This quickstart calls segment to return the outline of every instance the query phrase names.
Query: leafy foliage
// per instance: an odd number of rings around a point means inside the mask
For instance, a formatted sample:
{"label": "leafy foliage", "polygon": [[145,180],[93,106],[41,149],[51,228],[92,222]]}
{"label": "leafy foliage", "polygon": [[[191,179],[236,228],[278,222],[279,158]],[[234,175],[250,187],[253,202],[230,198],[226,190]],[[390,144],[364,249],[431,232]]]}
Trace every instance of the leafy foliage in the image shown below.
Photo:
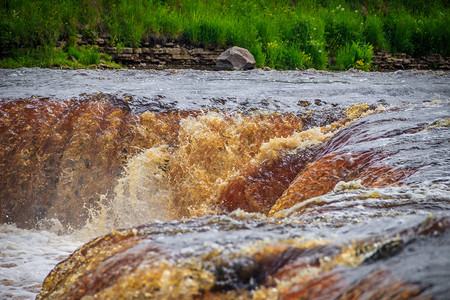
{"label": "leafy foliage", "polygon": [[373,46],[369,44],[360,44],[352,42],[339,49],[337,52],[336,63],[336,67],[341,70],[346,70],[352,68],[367,71],[370,69],[373,55]]}
{"label": "leafy foliage", "polygon": [[[404,53],[415,56],[431,53],[437,53],[448,56],[450,47],[450,13],[448,4],[445,0],[414,1],[388,0],[380,1],[330,1],[250,0],[246,1],[230,0],[213,1],[207,0],[52,0],[15,0],[0,2],[0,51],[11,53],[7,59],[15,59],[13,53],[24,53],[24,49],[34,49],[34,54],[41,53],[38,49],[49,49],[62,40],[66,46],[63,51],[82,64],[99,63],[98,55],[86,48],[82,51],[91,53],[89,58],[77,58],[74,51],[78,35],[94,38],[107,35],[111,44],[135,47],[139,46],[143,38],[150,35],[168,36],[198,45],[210,47],[227,47],[233,45],[249,48],[257,60],[257,65],[286,69],[313,67],[319,69],[337,66],[328,66],[329,57],[334,57],[341,62],[356,48],[369,44],[376,50]],[[363,65],[371,65],[367,55]],[[343,68],[344,63],[337,68]]]}

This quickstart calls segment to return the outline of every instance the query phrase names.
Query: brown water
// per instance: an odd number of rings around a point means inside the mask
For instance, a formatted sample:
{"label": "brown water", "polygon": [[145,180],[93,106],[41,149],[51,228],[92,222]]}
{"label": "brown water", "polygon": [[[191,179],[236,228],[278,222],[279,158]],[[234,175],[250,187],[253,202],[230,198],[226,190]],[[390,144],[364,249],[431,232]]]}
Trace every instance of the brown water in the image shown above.
{"label": "brown water", "polygon": [[[111,296],[175,299],[179,298],[262,299],[385,297],[430,297],[444,300],[449,294],[450,265],[449,212],[449,108],[450,90],[448,73],[420,72],[373,73],[281,72],[127,71],[65,71],[33,69],[1,70],[0,133],[0,205],[2,222],[46,233],[52,231],[83,243],[97,236],[115,231],[84,246],[47,278],[42,296],[57,298],[92,296],[107,298]],[[20,286],[28,287],[32,279],[0,278],[0,284],[11,289],[2,297],[20,297]],[[5,267],[0,276],[12,275],[20,265]],[[1,259],[5,261],[17,255],[11,250]],[[13,236],[16,231],[9,228],[3,230]]]}

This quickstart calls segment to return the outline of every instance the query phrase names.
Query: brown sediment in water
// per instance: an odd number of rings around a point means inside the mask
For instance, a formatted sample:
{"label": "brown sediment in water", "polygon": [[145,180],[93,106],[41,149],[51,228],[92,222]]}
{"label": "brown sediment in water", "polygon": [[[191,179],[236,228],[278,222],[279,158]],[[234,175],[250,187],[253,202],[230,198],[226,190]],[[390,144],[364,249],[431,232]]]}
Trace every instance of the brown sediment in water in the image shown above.
{"label": "brown sediment in water", "polygon": [[116,226],[133,225],[132,214],[138,222],[145,222],[149,217],[163,219],[176,219],[234,210],[239,208],[252,212],[267,213],[292,181],[320,151],[318,146],[339,130],[362,116],[371,113],[371,107],[364,103],[353,106],[347,110],[346,117],[325,126],[303,130],[304,117],[290,114],[251,112],[246,114],[234,112],[176,111],[132,113],[128,105],[134,100],[130,97],[120,98],[104,94],[95,94],[79,100],[53,100],[46,98],[35,98],[0,102],[1,119],[0,142],[1,171],[0,202],[2,223],[13,222],[22,227],[31,228],[41,220],[55,219],[66,227],[81,228],[88,219],[105,219],[98,214],[112,215]]}
{"label": "brown sediment in water", "polygon": [[300,153],[286,155],[277,160],[269,160],[264,162],[260,165],[251,164],[240,171],[240,174],[229,179],[229,183],[221,192],[217,199],[218,205],[227,211],[232,211],[239,208],[247,212],[259,212],[267,214],[275,203],[299,172],[303,170],[306,164],[311,161],[315,154],[315,148],[303,149]]}
{"label": "brown sediment in water", "polygon": [[320,146],[337,132],[359,118],[374,112],[374,108],[364,103],[351,106],[346,112],[346,117],[325,126],[303,130],[305,117],[288,114],[254,112],[246,114],[235,112],[176,111],[133,113],[129,109],[130,97],[122,99],[110,95],[96,94],[77,100],[53,100],[41,98],[1,102],[1,171],[0,202],[2,222],[15,222],[22,227],[31,228],[41,220],[54,218],[67,227],[80,228],[88,221],[112,219],[114,226],[128,226],[137,222],[146,222],[149,218],[173,219],[219,213],[240,208],[249,212],[273,213],[309,198],[327,193],[340,181],[361,179],[366,186],[384,186],[395,183],[409,174],[406,170],[395,170],[378,162],[384,154],[374,152],[342,154],[337,152],[323,156],[324,151]]}
{"label": "brown sediment in water", "polygon": [[354,152],[340,153],[334,152],[319,158],[303,170],[294,180],[272,207],[269,213],[269,217],[281,210],[289,208],[296,204],[313,197],[323,195],[330,192],[341,181],[346,181],[361,180],[362,184],[367,187],[380,187],[394,185],[414,172],[413,170],[398,169],[388,166],[380,161],[388,155],[378,151],[371,151],[362,153]]}
{"label": "brown sediment in water", "polygon": [[[158,299],[183,297],[187,299],[263,299],[267,298],[290,299],[318,299],[332,297],[340,299],[353,299],[357,297],[385,297],[393,299],[416,296],[420,297],[428,287],[406,281],[386,264],[382,267],[367,268],[370,264],[399,254],[405,244],[416,241],[421,236],[431,239],[438,239],[439,234],[449,230],[450,219],[430,217],[422,223],[399,233],[373,238],[350,241],[340,246],[327,241],[306,241],[296,238],[281,240],[274,237],[261,241],[245,242],[239,241],[226,251],[206,247],[202,253],[180,254],[172,244],[161,245],[154,238],[154,234],[165,230],[154,225],[141,226],[125,230],[118,230],[85,245],[64,261],[57,265],[44,281],[43,288],[37,299],[69,299],[88,297],[85,299],[139,298]],[[202,230],[202,225],[197,225],[192,233],[187,227],[179,235],[196,233],[198,238],[210,239],[208,230]],[[212,218],[206,224],[206,229],[215,222],[223,223],[223,232],[237,230],[219,218]],[[174,234],[169,229],[165,234]]]}
{"label": "brown sediment in water", "polygon": [[234,113],[230,115],[213,112],[209,112],[196,118],[186,118],[181,123],[176,149],[171,152],[168,164],[168,180],[173,189],[174,196],[170,203],[169,213],[175,218],[186,217],[211,213],[214,209],[215,196],[221,183],[225,181],[253,159],[260,150],[261,145],[271,139],[287,137],[302,129],[302,118],[291,115],[271,114],[257,114],[246,116]]}
{"label": "brown sediment in water", "polygon": [[0,107],[2,128],[0,132],[0,141],[1,173],[2,183],[0,189],[2,213],[1,217],[3,222],[13,222],[20,226],[29,228],[35,225],[37,220],[47,217],[56,217],[66,224],[78,224],[86,218],[83,208],[84,205],[95,205],[99,193],[107,194],[108,190],[121,172],[122,161],[126,160],[127,153],[134,152],[129,147],[129,138],[132,134],[128,125],[136,121],[127,111],[107,99],[95,98],[86,101],[56,101],[43,98],[1,102]]}
{"label": "brown sediment in water", "polygon": [[[294,134],[287,138],[281,139],[275,138],[262,146],[257,156],[235,176],[230,177],[222,186],[216,201],[221,208],[227,211],[232,211],[238,208],[248,212],[259,212],[267,214],[290,185],[293,180],[301,174],[316,157],[322,155],[323,151],[320,145],[331,138],[333,134],[363,116],[374,112],[372,107],[363,103],[350,107],[346,112],[346,117],[340,120],[335,121],[326,126],[318,127]],[[331,190],[337,182],[332,178],[323,178],[328,186],[317,192],[305,195],[294,200],[299,202],[312,196],[321,195]],[[309,180],[308,185],[320,184],[321,176],[317,176],[318,182]],[[349,167],[350,169],[358,167],[356,163]],[[365,166],[359,166],[362,170]],[[392,178],[395,183],[396,178]]]}
{"label": "brown sediment in water", "polygon": [[172,196],[168,202],[169,217],[177,218],[211,212],[211,199],[217,190],[217,185],[252,159],[259,151],[261,145],[273,138],[285,138],[302,129],[302,118],[291,114],[261,113],[248,114],[193,111],[147,112],[139,115],[131,113],[128,104],[132,99],[120,99],[106,94],[97,94],[78,100],[53,100],[46,98],[35,98],[0,102],[0,173],[2,180],[0,187],[0,197],[1,219],[3,223],[13,222],[21,227],[32,228],[39,220],[55,218],[65,226],[82,227],[90,211],[94,211],[109,203],[118,196],[126,197],[135,191],[144,196],[150,182],[141,179],[138,186],[130,181],[134,180],[130,165],[135,157],[149,151],[156,155],[150,163],[156,166],[147,169],[162,177],[162,184]]}
{"label": "brown sediment in water", "polygon": [[81,227],[88,216],[88,209],[93,210],[100,208],[102,197],[111,198],[117,181],[122,175],[124,166],[129,159],[144,149],[162,144],[172,144],[176,142],[180,120],[197,112],[180,111],[155,114],[147,113],[136,115],[131,113],[126,100],[103,94],[97,94],[78,100],[53,100],[46,98],[34,98],[0,102],[0,159],[0,173],[2,180],[0,195],[1,218],[4,223],[14,223],[21,227],[31,228],[40,220],[54,218],[66,226]]}

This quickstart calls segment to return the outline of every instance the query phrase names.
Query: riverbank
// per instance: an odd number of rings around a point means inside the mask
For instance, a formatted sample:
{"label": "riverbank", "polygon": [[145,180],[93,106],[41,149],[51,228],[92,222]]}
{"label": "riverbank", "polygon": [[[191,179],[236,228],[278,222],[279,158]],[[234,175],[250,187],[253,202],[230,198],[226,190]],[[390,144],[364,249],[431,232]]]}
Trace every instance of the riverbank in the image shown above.
{"label": "riverbank", "polygon": [[[97,39],[96,43],[100,52],[110,55],[114,61],[128,68],[137,69],[164,69],[168,68],[179,69],[199,69],[214,70],[217,57],[226,49],[222,48],[215,49],[209,48],[201,48],[193,45],[177,43],[172,41],[167,42],[149,41],[143,41],[142,47],[136,48],[127,47],[119,48],[107,44],[104,39]],[[376,52],[373,56],[370,68],[371,71],[420,70],[450,70],[450,57],[444,57],[439,54],[430,54],[419,57],[413,57],[404,53],[393,54],[385,52]],[[329,64],[332,65],[335,63],[332,58]]]}
{"label": "riverbank", "polygon": [[[216,53],[210,53],[234,46],[247,48],[255,57],[256,67],[289,70],[299,69],[342,70],[352,69],[367,70],[376,69],[441,68],[447,64],[435,56],[449,57],[450,15],[448,4],[443,0],[421,1],[307,1],[295,2],[289,1],[251,0],[244,3],[235,0],[215,1],[193,1],[189,0],[167,1],[141,1],[99,0],[88,5],[66,0],[57,1],[38,0],[34,1],[16,1],[0,6],[0,68],[31,67],[56,67],[61,66],[75,68],[102,65],[114,67],[113,62],[117,61],[135,68],[162,67],[201,67],[210,65]],[[103,39],[108,48],[102,50],[99,42],[79,44],[80,35],[84,39],[97,41]],[[377,63],[377,57],[386,57],[385,63]],[[394,58],[383,56],[378,53],[389,53]],[[403,57],[395,57],[395,53],[404,53]],[[154,38],[163,42],[152,43]]]}
{"label": "riverbank", "polygon": [[[216,59],[226,48],[204,47],[174,39],[159,37],[147,37],[140,43],[140,47],[118,47],[108,41],[108,36],[94,38],[85,38],[79,34],[77,41],[77,46],[70,49],[78,49],[78,56],[73,54],[75,50],[64,51],[66,42],[58,42],[56,47],[49,51],[48,60],[33,59],[31,55],[25,51],[19,55],[19,60],[12,59],[0,61],[0,67],[5,68],[30,67],[48,67],[68,69],[86,68],[101,69],[127,68],[132,69],[182,69],[215,70]],[[446,57],[439,54],[429,54],[418,57],[413,57],[405,53],[375,52],[366,71],[426,70],[450,70],[450,57]],[[336,62],[336,58],[330,57],[328,63],[332,70]],[[271,70],[269,66],[263,66],[267,70]],[[5,52],[2,56],[8,56]]]}

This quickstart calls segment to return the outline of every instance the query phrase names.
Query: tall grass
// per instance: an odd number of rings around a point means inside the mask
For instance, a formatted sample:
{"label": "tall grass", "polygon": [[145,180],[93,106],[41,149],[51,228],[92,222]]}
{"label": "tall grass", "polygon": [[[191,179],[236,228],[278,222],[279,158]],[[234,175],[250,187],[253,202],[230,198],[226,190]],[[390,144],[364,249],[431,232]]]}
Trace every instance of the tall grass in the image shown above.
{"label": "tall grass", "polygon": [[91,47],[86,48],[86,47],[77,48],[77,47],[70,46],[67,51],[69,58],[71,58],[75,61],[85,66],[98,64],[100,61],[100,53],[95,48]]}
{"label": "tall grass", "polygon": [[360,44],[352,42],[337,50],[336,63],[336,67],[341,70],[346,70],[350,68],[353,68],[366,71],[370,70],[373,54],[373,46],[369,44]]}
{"label": "tall grass", "polygon": [[101,63],[105,66],[112,68],[121,67],[117,64],[112,62],[110,56],[100,53],[95,47],[79,47],[71,46],[64,50],[59,48],[47,46],[39,46],[35,48],[25,49],[17,49],[11,52],[10,56],[0,60],[0,68],[40,67],[47,68],[56,67],[83,68],[96,67]]}
{"label": "tall grass", "polygon": [[384,24],[382,19],[375,15],[368,15],[365,20],[364,33],[365,38],[366,42],[372,44],[376,49],[383,50],[387,50],[389,46],[384,33],[383,28]]}
{"label": "tall grass", "polygon": [[[258,66],[268,66],[281,69],[310,68],[342,68],[346,65],[355,65],[342,63],[344,57],[355,49],[372,45],[374,51],[402,52],[415,56],[431,53],[438,53],[448,56],[450,47],[450,11],[447,1],[443,0],[340,1],[310,0],[297,1],[287,0],[219,0],[36,0],[0,0],[0,51],[11,53],[5,59],[18,59],[20,53],[26,53],[25,49],[35,49],[33,54],[39,56],[43,49],[50,49],[63,40],[66,46],[62,51],[79,62],[84,59],[76,58],[74,52],[78,34],[92,38],[108,35],[109,43],[121,46],[138,47],[144,37],[152,35],[164,36],[204,47],[223,48],[234,45],[248,48],[254,55]],[[329,57],[333,57],[339,65],[328,66]],[[368,55],[364,64],[370,64]]]}

